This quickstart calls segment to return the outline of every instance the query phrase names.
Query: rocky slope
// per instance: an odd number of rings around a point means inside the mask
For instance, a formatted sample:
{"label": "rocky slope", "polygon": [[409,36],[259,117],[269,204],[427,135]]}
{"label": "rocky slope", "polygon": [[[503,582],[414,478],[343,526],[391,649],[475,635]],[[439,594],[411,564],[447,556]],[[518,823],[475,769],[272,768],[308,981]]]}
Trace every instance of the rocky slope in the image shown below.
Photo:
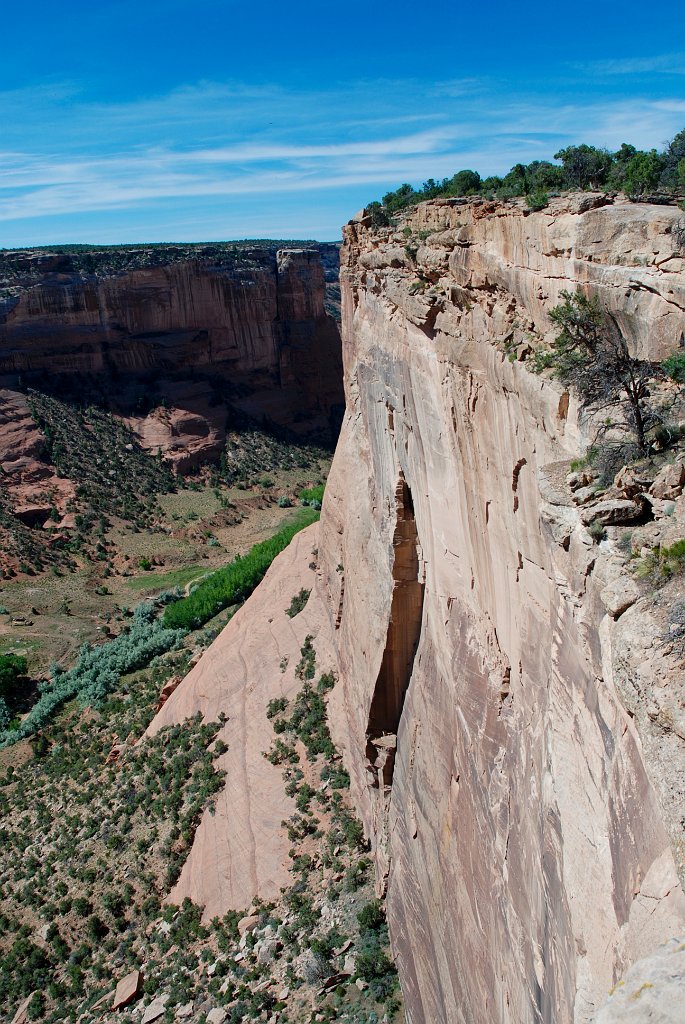
{"label": "rocky slope", "polygon": [[[415,1024],[513,1024],[589,1022],[630,965],[685,928],[682,811],[685,788],[683,645],[668,639],[670,612],[683,602],[682,575],[653,593],[628,574],[627,556],[683,537],[685,516],[681,462],[639,480],[625,472],[602,494],[591,473],[570,475],[570,461],[585,449],[589,427],[572,396],[525,364],[532,348],[552,332],[547,314],[565,288],[588,285],[621,327],[635,352],[655,360],[674,350],[685,332],[685,255],[682,214],[671,208],[634,205],[587,194],[562,198],[535,214],[518,205],[458,200],[424,203],[393,228],[375,228],[364,212],[346,227],[342,257],[343,347],[347,411],[325,497],[319,535],[315,589],[307,607],[307,627],[339,676],[329,704],[333,737],[343,756],[374,855],[378,890],[384,893],[409,1019]],[[274,801],[265,769],[251,770],[256,738],[244,735],[246,701],[264,702],[282,686],[277,659],[298,645],[282,621],[283,579],[294,588],[306,577],[303,539],[282,555],[256,595],[260,616],[248,622],[250,602],[167,704],[152,730],[200,709],[209,716],[226,711],[236,778],[247,780],[231,837],[228,821],[204,819],[180,886],[219,913],[277,885],[283,835],[253,831]],[[225,864],[216,854],[218,836],[233,853]],[[240,869],[239,897],[231,888]]]}
{"label": "rocky slope", "polygon": [[[45,564],[53,558],[46,534],[26,532],[26,526],[42,528],[52,508],[55,522],[73,524],[73,514],[81,512],[79,464],[93,465],[93,453],[85,455],[93,425],[81,410],[89,405],[112,416],[129,434],[120,448],[159,455],[177,473],[188,474],[220,461],[236,432],[263,428],[290,442],[319,442],[331,449],[338,431],[344,405],[339,328],[336,321],[338,245],[291,248],[264,245],[175,246],[56,253],[0,252],[0,525],[1,571]],[[116,475],[104,450],[100,454],[103,475]],[[76,417],[78,430],[61,429]]]}

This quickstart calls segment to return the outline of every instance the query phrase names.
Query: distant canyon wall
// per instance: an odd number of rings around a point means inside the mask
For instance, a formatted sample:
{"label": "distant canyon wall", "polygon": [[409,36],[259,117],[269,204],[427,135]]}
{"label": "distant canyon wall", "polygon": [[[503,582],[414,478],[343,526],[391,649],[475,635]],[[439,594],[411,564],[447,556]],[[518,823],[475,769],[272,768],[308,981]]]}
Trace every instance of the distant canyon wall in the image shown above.
{"label": "distant canyon wall", "polygon": [[327,303],[326,278],[335,275],[337,245],[307,249],[243,248],[211,258],[189,251],[165,262],[157,252],[152,265],[116,269],[106,265],[112,254],[87,254],[91,264],[84,269],[85,255],[14,253],[1,255],[0,271],[5,289],[0,291],[0,385],[14,392],[18,383],[111,404],[112,410],[127,417],[145,447],[162,450],[181,471],[192,467],[204,459],[218,457],[225,439],[226,400],[259,422],[263,419],[302,434],[335,439],[341,418],[343,403],[339,329]]}

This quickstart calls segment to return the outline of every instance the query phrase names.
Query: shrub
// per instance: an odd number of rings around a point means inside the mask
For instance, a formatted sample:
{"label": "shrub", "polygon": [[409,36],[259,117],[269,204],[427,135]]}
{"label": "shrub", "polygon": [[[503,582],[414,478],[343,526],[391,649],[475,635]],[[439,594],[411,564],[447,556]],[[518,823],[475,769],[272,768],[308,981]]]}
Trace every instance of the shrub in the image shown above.
{"label": "shrub", "polygon": [[300,491],[298,496],[302,505],[308,505],[312,507],[320,509],[322,504],[325,487],[323,484]]}
{"label": "shrub", "polygon": [[605,539],[607,535],[604,525],[598,522],[593,522],[588,528],[588,533],[596,543],[598,543]]}
{"label": "shrub", "polygon": [[638,153],[631,159],[626,168],[623,186],[626,195],[633,200],[639,200],[646,194],[654,192],[657,188],[664,165],[663,159],[654,149],[649,152]]}
{"label": "shrub", "polygon": [[27,658],[11,654],[0,655],[0,697],[5,698],[10,698],[15,695],[17,687],[25,677],[27,672]]}
{"label": "shrub", "polygon": [[685,539],[682,539],[667,547],[659,546],[652,550],[646,557],[641,560],[636,569],[636,574],[641,578],[666,579],[685,572]]}
{"label": "shrub", "polygon": [[685,384],[685,351],[680,351],[670,356],[661,363],[662,367],[667,376],[679,383]]}
{"label": "shrub", "polygon": [[308,601],[311,591],[308,589],[302,588],[291,600],[290,606],[286,610],[286,614],[291,618],[295,617],[298,614],[304,609]]}
{"label": "shrub", "polygon": [[157,655],[179,647],[186,633],[179,629],[168,628],[162,619],[155,619],[154,605],[142,602],[135,610],[131,627],[110,642],[93,648],[87,644],[82,645],[76,666],[67,672],[55,668],[51,682],[42,685],[39,699],[17,729],[0,735],[0,748],[31,735],[46,724],[64,703],[76,696],[83,705],[97,703],[116,687],[122,674],[144,667]]}
{"label": "shrub", "polygon": [[526,201],[528,208],[532,211],[539,211],[545,208],[549,202],[549,197],[547,193],[541,190],[537,190],[526,195]]}
{"label": "shrub", "polygon": [[659,415],[649,402],[649,383],[659,372],[651,363],[631,356],[626,341],[613,321],[609,321],[595,299],[577,292],[561,291],[563,302],[550,310],[550,318],[560,331],[546,356],[546,363],[561,382],[574,389],[585,406],[617,411],[621,419],[616,422],[605,416],[604,427],[598,432],[605,435],[622,431],[632,437],[640,453],[648,450],[647,431],[659,422]]}

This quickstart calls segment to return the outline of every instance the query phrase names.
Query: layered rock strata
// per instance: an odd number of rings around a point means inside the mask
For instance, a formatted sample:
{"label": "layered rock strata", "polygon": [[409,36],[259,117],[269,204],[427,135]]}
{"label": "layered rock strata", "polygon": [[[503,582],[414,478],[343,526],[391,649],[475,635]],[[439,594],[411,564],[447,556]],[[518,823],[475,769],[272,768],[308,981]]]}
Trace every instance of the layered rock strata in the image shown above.
{"label": "layered rock strata", "polygon": [[[120,271],[83,271],[67,255],[25,260],[12,269],[17,282],[0,303],[0,381],[11,388],[18,379],[43,389],[98,388],[117,411],[131,407],[131,422],[145,442],[168,453],[182,470],[203,457],[218,455],[224,439],[226,393],[245,412],[304,432],[335,433],[337,412],[342,403],[338,327],[326,310],[326,283],[320,253],[315,249],[264,249],[213,259],[199,257]],[[169,408],[175,416],[136,415],[135,405]]]}
{"label": "layered rock strata", "polygon": [[[621,327],[635,352],[656,360],[674,349],[685,331],[685,276],[679,210],[620,204],[586,195],[554,202],[544,213],[484,202],[440,201],[420,205],[397,229],[375,229],[363,214],[346,227],[342,259],[343,339],[347,412],[325,498],[320,544],[325,598],[335,629],[340,678],[333,720],[376,857],[379,887],[386,890],[390,927],[411,1022],[588,1022],[627,966],[684,926],[685,904],[668,833],[677,830],[672,798],[682,784],[683,743],[672,738],[673,772],[651,774],[635,719],[616,690],[617,654],[626,655],[619,610],[601,595],[615,575],[611,538],[599,548],[586,530],[593,518],[575,504],[564,479],[583,439],[575,402],[558,385],[530,373],[522,358],[551,328],[547,314],[565,288],[588,286]],[[666,658],[654,643],[652,669],[639,679],[642,693]]]}

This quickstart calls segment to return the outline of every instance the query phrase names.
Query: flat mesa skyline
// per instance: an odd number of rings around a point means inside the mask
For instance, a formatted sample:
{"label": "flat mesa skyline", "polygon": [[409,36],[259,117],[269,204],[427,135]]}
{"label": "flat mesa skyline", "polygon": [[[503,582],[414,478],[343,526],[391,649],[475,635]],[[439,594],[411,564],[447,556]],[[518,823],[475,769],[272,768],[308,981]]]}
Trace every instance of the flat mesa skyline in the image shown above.
{"label": "flat mesa skyline", "polygon": [[664,42],[663,23],[644,24],[643,8],[628,1],[616,20],[614,4],[601,0],[593,5],[590,21],[552,11],[536,0],[515,20],[504,2],[490,4],[487,25],[478,12],[447,3],[431,17],[418,15],[407,2],[375,4],[371,22],[368,5],[352,0],[341,14],[305,0],[294,14],[276,3],[250,7],[220,0],[151,0],[143,6],[130,0],[109,0],[97,7],[75,0],[66,15],[44,0],[10,10],[3,16],[9,46],[0,69],[0,248],[79,242],[104,244],[292,237],[334,240],[357,209],[405,181],[414,185],[470,167],[482,175],[503,174],[515,163],[551,158],[562,146],[582,142],[615,150],[624,141],[642,148],[660,148],[685,124],[685,55],[666,44],[683,36],[685,13],[670,12],[668,39]]}

